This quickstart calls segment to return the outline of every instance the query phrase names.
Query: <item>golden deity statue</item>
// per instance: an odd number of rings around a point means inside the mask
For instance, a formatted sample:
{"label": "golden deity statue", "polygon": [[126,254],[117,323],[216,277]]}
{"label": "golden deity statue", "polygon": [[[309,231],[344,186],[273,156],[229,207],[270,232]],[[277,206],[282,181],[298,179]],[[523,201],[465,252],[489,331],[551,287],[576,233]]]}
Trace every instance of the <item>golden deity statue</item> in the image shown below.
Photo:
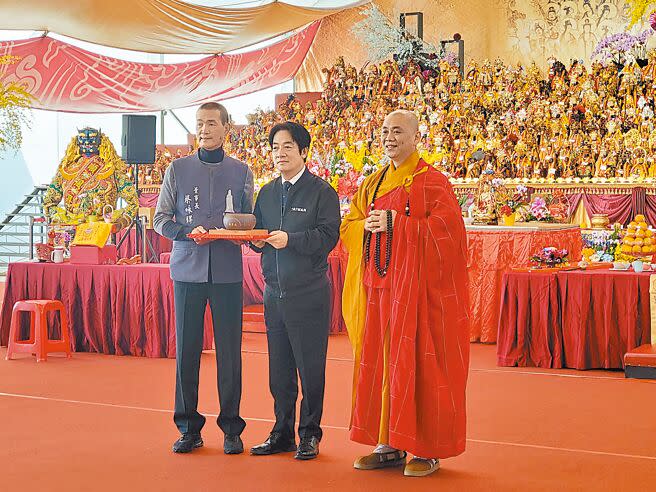
{"label": "golden deity statue", "polygon": [[[78,132],[67,147],[66,153],[59,166],[55,177],[44,197],[43,205],[46,216],[54,223],[77,224],[87,221],[102,220],[113,223],[115,232],[128,226],[136,214],[139,206],[135,186],[129,178],[127,166],[118,156],[110,140],[98,130],[87,127]],[[122,209],[116,209],[119,196],[128,204]],[[58,206],[63,198],[63,207]]]}

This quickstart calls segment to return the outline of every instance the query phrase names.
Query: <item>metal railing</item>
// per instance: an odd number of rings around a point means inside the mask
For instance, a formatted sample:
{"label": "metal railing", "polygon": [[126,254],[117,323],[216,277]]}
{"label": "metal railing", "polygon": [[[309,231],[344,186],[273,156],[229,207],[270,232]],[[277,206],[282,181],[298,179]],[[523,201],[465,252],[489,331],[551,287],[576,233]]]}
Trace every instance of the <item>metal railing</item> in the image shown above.
{"label": "metal railing", "polygon": [[6,215],[0,223],[0,277],[5,274],[10,262],[32,259],[34,258],[34,242],[45,242],[46,236],[45,222],[41,223],[40,229],[34,230],[43,218],[43,197],[46,186],[35,186],[31,193],[25,196],[21,203],[18,203],[12,211]]}

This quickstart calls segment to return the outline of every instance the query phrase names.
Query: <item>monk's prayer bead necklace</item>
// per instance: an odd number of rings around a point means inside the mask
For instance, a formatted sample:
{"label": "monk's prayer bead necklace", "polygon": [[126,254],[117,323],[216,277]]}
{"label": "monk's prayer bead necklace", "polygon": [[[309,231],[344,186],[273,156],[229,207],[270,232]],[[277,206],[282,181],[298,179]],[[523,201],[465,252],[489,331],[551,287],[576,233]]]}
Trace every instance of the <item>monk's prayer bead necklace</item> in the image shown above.
{"label": "monk's prayer bead necklace", "polygon": [[[381,277],[385,277],[391,261],[391,257],[393,233],[393,223],[391,210],[387,210],[386,213],[387,226],[386,249],[386,254],[384,267],[380,265],[380,233],[376,233],[374,257],[374,264],[377,274]],[[375,210],[375,201],[380,187],[391,164],[389,164],[383,171],[374,191],[370,207],[370,211]],[[365,263],[368,263],[370,258],[371,231],[366,231],[365,242]]]}
{"label": "monk's prayer bead necklace", "polygon": [[[374,265],[379,276],[383,278],[386,274],[391,260],[391,256],[393,233],[393,220],[391,210],[386,210],[387,231],[386,244],[386,252],[385,267],[380,267],[380,234],[376,232],[376,238],[374,256]],[[375,202],[380,186],[384,179],[386,173],[389,168],[390,164],[383,171],[374,191],[370,206],[370,211],[375,210]],[[365,230],[365,263],[369,263],[370,254],[371,232]],[[410,217],[410,204],[408,195],[405,208],[405,215]]]}

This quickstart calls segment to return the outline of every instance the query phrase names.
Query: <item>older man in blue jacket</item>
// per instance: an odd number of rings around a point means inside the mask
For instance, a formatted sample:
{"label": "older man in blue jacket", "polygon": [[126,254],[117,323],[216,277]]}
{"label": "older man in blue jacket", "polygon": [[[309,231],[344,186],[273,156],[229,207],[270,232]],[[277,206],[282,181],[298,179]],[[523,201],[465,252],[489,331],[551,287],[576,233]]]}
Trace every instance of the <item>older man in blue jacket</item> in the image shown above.
{"label": "older man in blue jacket", "polygon": [[206,418],[197,411],[199,370],[203,339],[204,314],[208,301],[211,308],[215,340],[220,412],[217,422],[224,434],[224,453],[229,454],[243,453],[243,445],[240,436],[246,424],[239,414],[241,394],[242,278],[242,262],[240,246],[227,241],[192,241],[187,238],[189,232],[204,232],[211,228],[222,227],[228,191],[232,195],[235,212],[251,213],[253,200],[253,174],[244,163],[225,155],[223,145],[229,126],[229,116],[226,108],[217,103],[204,103],[197,112],[197,133],[199,140],[199,151],[187,157],[175,160],[166,171],[154,218],[154,227],[157,232],[173,241],[170,269],[174,285],[176,324],[176,385],[174,421],[182,435],[173,445],[173,452],[186,453],[202,446],[201,430]]}

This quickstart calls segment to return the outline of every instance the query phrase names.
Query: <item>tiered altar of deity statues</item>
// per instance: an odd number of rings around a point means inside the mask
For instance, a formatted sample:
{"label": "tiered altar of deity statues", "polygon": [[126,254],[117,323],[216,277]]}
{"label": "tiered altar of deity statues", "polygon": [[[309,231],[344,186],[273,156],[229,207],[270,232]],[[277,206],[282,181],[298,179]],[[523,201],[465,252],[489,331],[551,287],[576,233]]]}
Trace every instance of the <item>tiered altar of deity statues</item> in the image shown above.
{"label": "tiered altar of deity statues", "polygon": [[324,70],[326,80],[321,98],[313,103],[302,104],[292,98],[275,111],[258,112],[250,117],[249,125],[231,136],[230,146],[239,158],[251,165],[257,178],[263,178],[271,173],[266,135],[273,123],[290,119],[306,124],[313,137],[310,161],[326,179],[335,181],[349,173],[370,174],[384,155],[374,131],[392,108],[410,109],[418,115],[422,137],[419,147],[422,157],[457,181],[477,178],[485,171],[524,181],[539,182],[589,181],[593,182],[640,181],[656,177],[656,128],[654,120],[656,55],[652,52],[644,69],[633,63],[622,67],[594,63],[588,67],[575,61],[570,67],[551,59],[549,72],[543,73],[535,66],[509,66],[498,60],[469,64],[462,78],[457,68],[443,61],[439,72],[422,70],[411,62],[402,71],[393,60],[359,69],[348,65],[340,58],[333,67]]}

